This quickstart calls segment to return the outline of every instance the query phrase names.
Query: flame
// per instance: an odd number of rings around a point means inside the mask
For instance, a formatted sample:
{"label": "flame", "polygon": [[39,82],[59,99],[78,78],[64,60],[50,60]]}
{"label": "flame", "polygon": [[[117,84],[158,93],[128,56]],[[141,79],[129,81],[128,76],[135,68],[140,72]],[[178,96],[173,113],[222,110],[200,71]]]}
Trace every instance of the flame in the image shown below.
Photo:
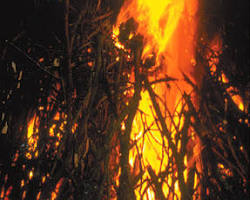
{"label": "flame", "polygon": [[[130,1],[125,2],[124,6],[122,8],[117,20],[117,25],[114,30],[114,34],[118,34],[119,30],[118,28],[121,23],[125,22],[132,17],[138,24],[137,33],[143,35],[145,44],[142,57],[144,61],[153,54],[156,54],[156,65],[163,65],[161,72],[157,74],[158,78],[163,77],[166,75],[179,79],[178,87],[183,87],[188,94],[192,88],[187,85],[183,80],[182,72],[183,72],[189,75],[193,72],[193,65],[195,64],[194,51],[195,45],[194,45],[196,29],[196,14],[198,6],[197,0],[186,1],[184,0],[165,0],[167,1],[138,0]],[[155,90],[159,95],[159,90],[161,90],[161,96],[165,95],[164,93],[168,93],[167,95],[171,96],[168,100],[168,107],[173,111],[179,98],[182,96],[177,86],[172,86],[173,89],[168,90],[161,83]],[[176,90],[178,94],[175,94]]]}
{"label": "flame", "polygon": [[[144,48],[142,54],[142,59],[145,63],[146,59],[155,55],[156,62],[153,68],[158,68],[160,69],[155,76],[148,76],[149,81],[153,81],[168,76],[177,79],[177,81],[170,82],[170,88],[166,87],[166,83],[159,83],[152,86],[153,90],[164,103],[159,102],[161,112],[167,112],[169,117],[167,117],[166,123],[171,131],[171,137],[172,139],[183,126],[184,118],[180,111],[185,107],[182,97],[183,93],[191,94],[193,88],[184,81],[183,73],[191,80],[195,82],[192,76],[196,62],[194,53],[195,49],[196,33],[198,1],[194,0],[127,0],[121,10],[117,19],[117,24],[114,28],[113,35],[119,35],[119,25],[127,21],[128,19],[133,18],[137,24],[137,34],[143,35],[144,41]],[[129,153],[129,161],[131,168],[137,167],[136,160],[141,154],[143,166],[142,167],[145,172],[142,178],[143,185],[135,191],[137,199],[141,199],[142,191],[147,190],[143,195],[143,199],[156,199],[155,193],[153,188],[149,187],[146,180],[151,176],[147,166],[151,166],[153,171],[156,175],[165,170],[165,167],[170,163],[169,159],[173,153],[171,149],[168,150],[168,141],[161,135],[159,124],[155,121],[156,115],[149,93],[146,90],[141,93],[141,99],[139,105],[139,110],[144,113],[144,118],[139,111],[135,117],[131,134],[131,139],[134,146]],[[180,190],[178,181],[172,179],[177,176],[177,172],[173,172],[163,184],[162,191],[166,197],[170,192],[169,185],[174,185],[174,194],[170,195],[171,199],[180,199]],[[116,38],[115,43],[118,48],[123,49],[125,48]],[[180,143],[176,144],[178,152],[180,149]],[[184,178],[187,179],[187,172],[184,173]],[[197,138],[193,137],[194,141],[199,142]],[[196,148],[198,152],[193,153],[198,154],[200,149]],[[170,115],[174,121],[169,120]],[[189,164],[187,160],[185,167]],[[131,39],[133,35],[128,37]]]}
{"label": "flame", "polygon": [[38,142],[38,128],[37,128],[39,124],[38,117],[37,119],[36,114],[34,114],[34,115],[30,121],[28,123],[27,133],[28,147],[29,145],[28,152],[26,154],[26,158],[31,159],[34,157],[37,158],[38,156],[37,146]]}

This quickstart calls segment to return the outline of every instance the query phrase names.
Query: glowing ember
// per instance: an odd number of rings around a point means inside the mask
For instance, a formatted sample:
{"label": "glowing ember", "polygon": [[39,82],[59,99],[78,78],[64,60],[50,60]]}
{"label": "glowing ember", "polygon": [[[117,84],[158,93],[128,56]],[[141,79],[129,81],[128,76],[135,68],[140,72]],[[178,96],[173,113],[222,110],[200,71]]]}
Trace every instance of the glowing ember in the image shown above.
{"label": "glowing ember", "polygon": [[38,128],[37,128],[39,124],[38,118],[36,118],[36,114],[34,114],[33,118],[29,121],[28,126],[27,134],[28,146],[29,144],[28,152],[26,154],[26,158],[31,159],[34,157],[37,158],[38,156],[37,146],[38,138]]}
{"label": "glowing ember", "polygon": [[60,119],[60,114],[61,113],[57,112],[54,117],[55,122],[56,121],[59,121]]}
{"label": "glowing ember", "polygon": [[13,186],[9,186],[9,187],[5,192],[5,188],[3,185],[2,187],[0,195],[0,198],[4,200],[9,200],[9,195],[10,195],[13,188]]}
{"label": "glowing ember", "polygon": [[[142,57],[144,64],[147,59],[155,56],[156,61],[154,66],[151,66],[152,69],[159,69],[155,76],[147,76],[150,82],[169,76],[175,78],[177,81],[169,83],[170,88],[163,82],[152,85],[152,89],[161,100],[158,104],[162,113],[167,113],[165,121],[171,134],[172,142],[176,146],[175,155],[181,148],[181,144],[180,139],[178,142],[174,140],[176,134],[182,128],[184,121],[184,117],[181,113],[185,106],[182,99],[183,93],[191,94],[193,88],[184,81],[183,73],[194,82],[192,75],[196,64],[194,51],[195,47],[196,21],[196,16],[198,5],[198,0],[168,0],[164,1],[156,0],[132,0],[125,1],[117,20],[117,25],[114,29],[114,36],[119,34],[119,25],[132,17],[138,25],[136,32],[144,37],[144,47]],[[139,109],[144,115],[138,112],[134,119],[131,137],[132,143],[135,144],[130,150],[129,161],[131,168],[136,167],[136,159],[142,156],[142,169],[144,172],[142,179],[138,185],[142,185],[135,190],[137,199],[141,199],[141,195],[145,199],[153,199],[157,198],[153,187],[149,186],[146,180],[155,174],[157,175],[165,171],[167,166],[171,166],[173,150],[168,143],[170,140],[162,136],[162,128],[156,120],[159,116],[156,115],[152,101],[152,97],[146,90],[141,93],[141,100],[139,105]],[[165,196],[171,199],[180,199],[180,186],[177,178],[186,174],[185,180],[187,180],[187,169],[185,172],[177,171],[176,167],[172,166],[173,170],[169,175],[167,179],[162,182],[162,190]],[[198,170],[201,169],[197,155],[194,162],[190,164],[187,160],[184,168],[188,166],[191,168],[196,163]],[[199,155],[200,151],[197,144],[193,154]],[[125,47],[116,40],[116,46],[121,49]],[[192,138],[193,142],[200,143],[194,135]],[[133,75],[130,80],[133,81]],[[171,187],[173,184],[174,191]],[[129,38],[133,38],[132,34]]]}
{"label": "glowing ember", "polygon": [[21,187],[24,187],[24,180],[21,180]]}
{"label": "glowing ember", "polygon": [[4,197],[4,187],[2,187],[0,198],[3,199]]}
{"label": "glowing ember", "polygon": [[27,191],[25,190],[22,195],[22,200],[23,200],[27,197],[26,196]]}
{"label": "glowing ember", "polygon": [[226,168],[225,167],[223,164],[219,163],[218,166],[219,170],[221,171],[224,176],[232,176],[233,175],[231,170]]}
{"label": "glowing ember", "polygon": [[33,178],[34,174],[33,170],[32,169],[29,173],[29,175],[28,175],[30,180]]}
{"label": "glowing ember", "polygon": [[[219,61],[219,56],[222,52],[222,40],[219,35],[216,35],[210,44],[210,48],[211,50],[209,53],[208,51],[207,58],[210,60],[208,61],[211,73],[213,75],[216,73],[217,69],[216,65],[218,65]],[[231,86],[226,89],[227,92],[230,96],[232,100],[237,106],[239,110],[244,111],[244,104],[242,98],[238,93],[239,93],[237,89],[234,87]],[[222,72],[221,71],[221,75],[218,80],[225,84],[229,84],[229,81],[226,75]]]}
{"label": "glowing ember", "polygon": [[56,185],[55,189],[54,190],[51,195],[51,200],[55,200],[56,199],[59,192],[59,190],[62,184],[64,179],[62,178],[61,178]]}
{"label": "glowing ember", "polygon": [[36,200],[39,200],[41,195],[41,193],[40,191],[37,195]]}
{"label": "glowing ember", "polygon": [[42,179],[41,183],[42,182],[44,184],[46,180],[46,176],[43,176]]}

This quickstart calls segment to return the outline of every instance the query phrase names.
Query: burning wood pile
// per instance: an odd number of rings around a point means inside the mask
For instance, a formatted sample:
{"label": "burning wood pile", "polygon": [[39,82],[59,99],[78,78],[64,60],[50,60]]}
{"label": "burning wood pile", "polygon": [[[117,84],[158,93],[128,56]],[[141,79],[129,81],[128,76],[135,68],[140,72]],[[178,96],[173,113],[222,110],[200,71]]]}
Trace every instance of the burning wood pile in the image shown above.
{"label": "burning wood pile", "polygon": [[[239,62],[240,55],[236,52],[239,48],[232,43],[229,23],[223,26],[218,22],[217,27],[211,27],[215,19],[221,17],[218,10],[211,8],[211,2],[192,0],[170,0],[166,1],[136,0],[128,0],[118,5],[120,1],[78,1],[74,2],[66,1],[40,3],[37,9],[38,13],[52,7],[59,10],[60,31],[48,31],[48,40],[30,34],[27,28],[1,43],[1,63],[3,70],[1,77],[1,118],[0,199],[6,199],[116,199],[120,200],[141,199],[145,200],[164,199],[221,199],[248,198],[249,178],[248,171],[249,159],[248,128],[249,91],[237,79],[236,70],[245,70],[245,65],[249,67],[249,58],[243,54],[244,61]],[[245,73],[240,75],[244,84],[250,86]],[[233,52],[236,58],[229,57]],[[249,40],[248,36],[241,41]],[[245,31],[250,30],[243,26]]]}

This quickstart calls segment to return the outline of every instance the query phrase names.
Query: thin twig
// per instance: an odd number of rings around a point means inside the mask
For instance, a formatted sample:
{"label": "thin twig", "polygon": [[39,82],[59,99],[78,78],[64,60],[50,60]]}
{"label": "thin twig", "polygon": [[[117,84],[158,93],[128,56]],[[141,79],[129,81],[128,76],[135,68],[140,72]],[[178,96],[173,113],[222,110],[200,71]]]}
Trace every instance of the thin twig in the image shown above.
{"label": "thin twig", "polygon": [[28,60],[40,69],[48,74],[52,77],[56,79],[57,80],[61,80],[61,78],[59,77],[57,77],[53,74],[47,70],[41,67],[41,64],[40,66],[39,62],[36,61],[22,50],[22,49],[18,47],[13,43],[10,41],[5,41],[9,44],[19,52],[23,54]]}

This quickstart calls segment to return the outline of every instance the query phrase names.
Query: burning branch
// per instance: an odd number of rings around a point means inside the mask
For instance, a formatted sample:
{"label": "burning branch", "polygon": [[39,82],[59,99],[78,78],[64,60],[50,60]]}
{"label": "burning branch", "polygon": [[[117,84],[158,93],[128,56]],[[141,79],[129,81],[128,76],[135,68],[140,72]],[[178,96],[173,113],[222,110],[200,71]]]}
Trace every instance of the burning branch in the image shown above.
{"label": "burning branch", "polygon": [[[60,9],[61,35],[53,31],[53,40],[43,44],[23,32],[7,42],[18,51],[5,47],[1,59],[2,69],[0,85],[0,113],[1,147],[0,168],[0,198],[11,199],[149,199],[230,199],[235,191],[237,196],[247,197],[248,187],[248,169],[249,159],[246,133],[249,127],[248,116],[248,102],[243,91],[232,78],[231,65],[223,66],[229,62],[225,57],[228,47],[224,46],[220,39],[224,33],[212,40],[205,37],[199,39],[197,32],[197,0],[183,1],[162,1],[156,2],[136,0],[125,2],[117,19],[117,24],[113,26],[113,5],[108,5],[106,1],[86,1],[82,2],[65,0],[55,3]],[[200,60],[197,59],[196,50],[200,52]],[[200,66],[204,66],[204,72],[200,72]],[[201,47],[195,44],[201,40]],[[58,14],[56,9],[52,14]]]}

